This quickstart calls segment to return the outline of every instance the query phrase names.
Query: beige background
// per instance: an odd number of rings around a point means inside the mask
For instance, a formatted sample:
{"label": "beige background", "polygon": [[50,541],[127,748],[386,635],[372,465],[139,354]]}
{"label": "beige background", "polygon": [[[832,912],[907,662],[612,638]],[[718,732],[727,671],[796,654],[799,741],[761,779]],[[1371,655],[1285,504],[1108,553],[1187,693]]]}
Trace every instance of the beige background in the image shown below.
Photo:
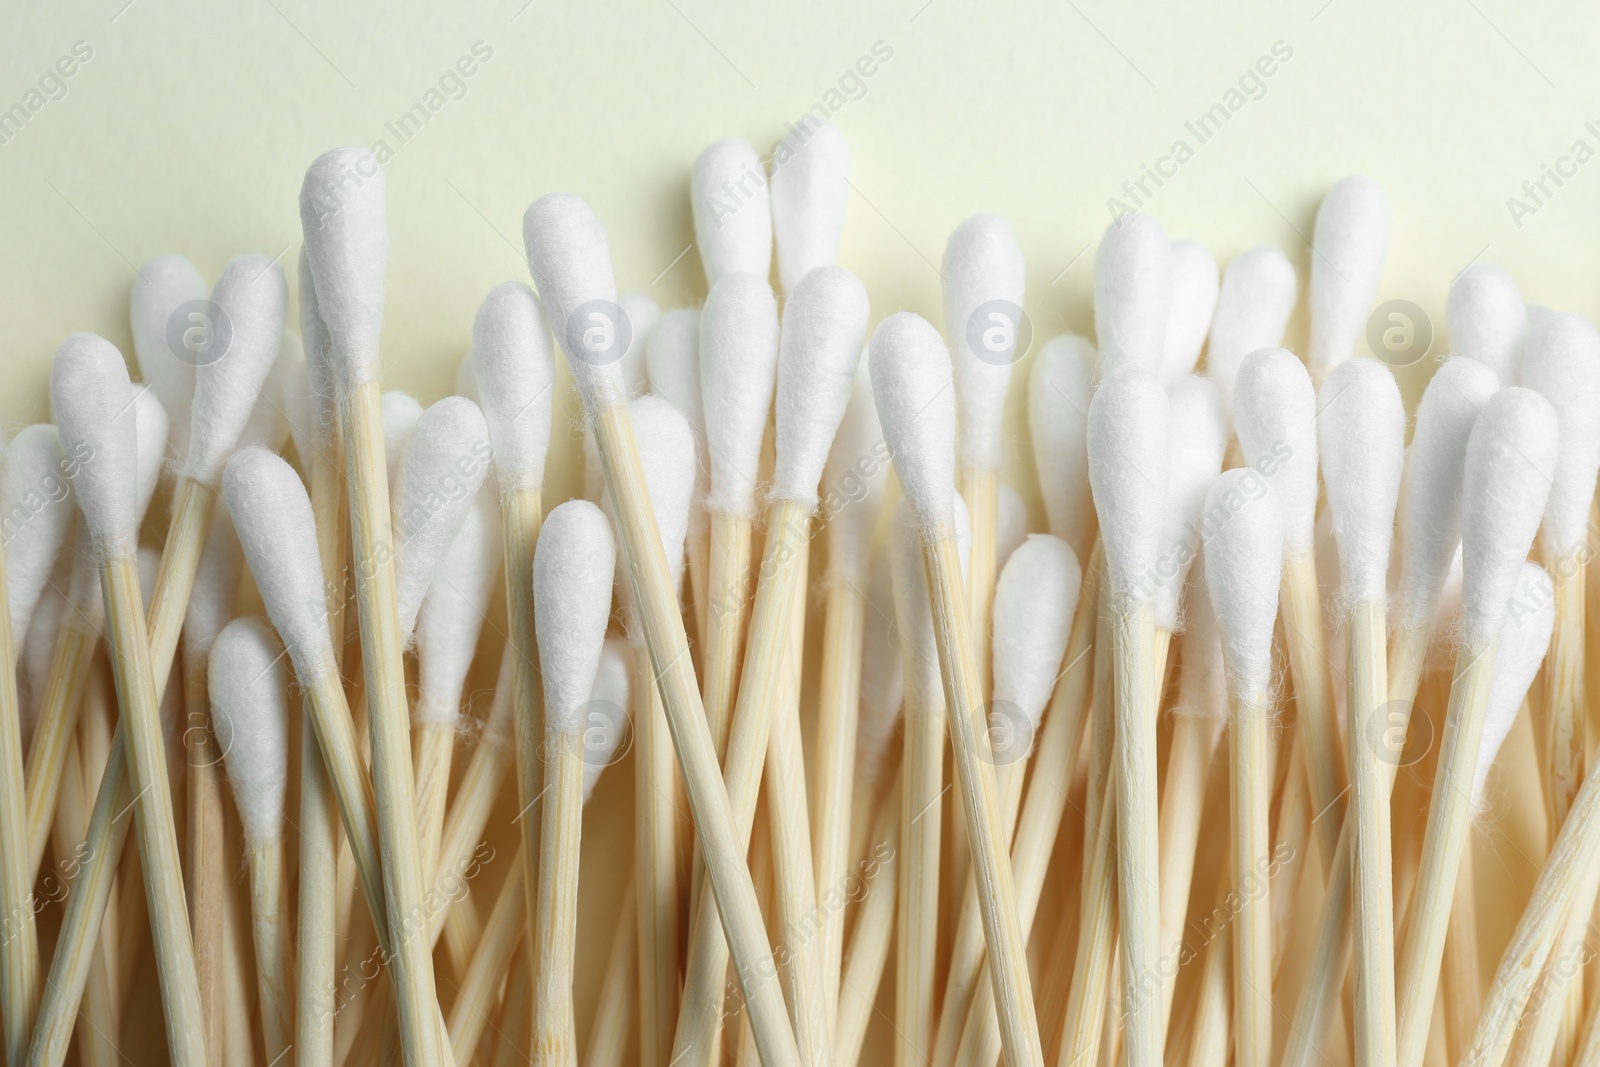
{"label": "beige background", "polygon": [[[561,188],[586,196],[609,226],[621,289],[648,291],[664,308],[700,301],[704,292],[687,207],[688,168],[701,146],[722,136],[746,136],[764,153],[813,104],[834,104],[855,156],[843,262],[864,276],[878,314],[908,308],[939,319],[937,262],[953,224],[979,209],[1009,214],[1028,258],[1028,308],[1039,336],[1089,328],[1092,256],[1112,198],[1183,138],[1195,154],[1146,203],[1173,235],[1204,240],[1222,262],[1256,242],[1279,244],[1303,271],[1318,196],[1340,175],[1362,170],[1386,184],[1394,207],[1394,237],[1381,294],[1418,303],[1442,334],[1442,305],[1451,277],[1477,258],[1507,266],[1532,301],[1592,315],[1600,310],[1600,163],[1562,164],[1579,140],[1600,151],[1600,28],[1587,4],[1468,0],[1397,4],[1376,0],[1139,5],[1083,0],[1048,5],[929,0],[811,5],[660,0],[583,4],[552,0],[365,5],[314,0],[72,0],[56,4],[8,3],[0,17],[0,110],[20,102],[79,40],[94,54],[0,149],[0,421],[9,429],[45,417],[47,361],[64,334],[93,329],[128,347],[127,296],[135,265],[158,253],[181,251],[213,278],[231,255],[258,250],[293,265],[299,243],[296,193],[306,162],[333,144],[387,142],[391,245],[384,359],[387,382],[431,400],[449,391],[477,302],[496,281],[526,277],[519,230],[522,209],[536,195]],[[1480,860],[1486,953],[1492,957],[1521,901],[1494,891],[1527,883],[1540,819],[1511,809]],[[1280,41],[1293,54],[1204,145],[1187,128]],[[387,129],[477,43],[493,56],[404,144]],[[1523,219],[1515,220],[1506,201],[1558,163],[1572,176]],[[1008,480],[1033,498],[1018,389]],[[830,99],[844,73],[880,41],[894,53],[871,78]],[[585,927],[598,954],[615,918],[586,896]],[[578,485],[570,438],[555,453],[557,494]],[[599,959],[582,963],[586,1007]],[[627,781],[607,804],[620,815]],[[1414,392],[1423,368],[1403,375]]]}

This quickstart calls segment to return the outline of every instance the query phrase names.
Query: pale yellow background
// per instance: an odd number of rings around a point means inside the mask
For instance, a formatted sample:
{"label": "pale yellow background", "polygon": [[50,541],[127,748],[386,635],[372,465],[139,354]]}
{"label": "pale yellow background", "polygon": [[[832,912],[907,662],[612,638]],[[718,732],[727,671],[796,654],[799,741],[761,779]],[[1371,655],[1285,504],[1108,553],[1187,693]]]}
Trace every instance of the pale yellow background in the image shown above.
{"label": "pale yellow background", "polygon": [[[939,320],[938,264],[947,232],[968,213],[997,210],[1011,217],[1029,262],[1028,309],[1040,334],[1089,329],[1092,258],[1113,195],[1182,137],[1197,152],[1147,205],[1173,235],[1204,240],[1223,261],[1259,241],[1281,245],[1303,272],[1317,198],[1339,176],[1361,170],[1385,183],[1394,207],[1394,236],[1381,290],[1425,308],[1442,336],[1442,303],[1451,277],[1476,258],[1507,266],[1530,300],[1591,315],[1600,310],[1600,162],[1589,162],[1519,228],[1505,202],[1581,139],[1599,150],[1600,30],[1590,4],[1468,0],[1399,4],[1377,0],[1138,5],[1092,0],[1036,5],[916,0],[819,5],[658,0],[588,4],[553,0],[365,5],[314,0],[92,0],[49,4],[9,0],[0,16],[0,109],[12,106],[80,39],[95,55],[0,151],[0,417],[7,429],[45,417],[47,361],[67,332],[96,330],[128,348],[127,296],[135,265],[158,253],[184,252],[211,278],[233,254],[276,254],[291,271],[298,251],[297,189],[306,163],[329,146],[387,140],[391,251],[384,359],[387,382],[431,400],[449,391],[478,300],[497,281],[526,277],[519,217],[534,196],[560,188],[585,196],[608,225],[621,289],[648,291],[664,308],[699,301],[704,291],[687,208],[688,168],[699,149],[717,137],[745,136],[764,152],[881,40],[894,54],[834,116],[854,148],[853,192],[841,260],[864,276],[878,313],[910,308]],[[408,144],[385,130],[480,40],[494,55]],[[1204,146],[1186,128],[1280,40],[1294,55]],[[1506,884],[1525,884],[1533,867],[1518,851],[1543,831],[1525,818],[1488,861]],[[1019,390],[1014,391],[1011,481],[1032,497]],[[1520,894],[1485,917],[1486,951],[1520,908]],[[587,931],[608,935],[612,916],[585,915]],[[599,961],[581,966],[587,998]],[[1421,368],[1403,376],[1414,393]]]}

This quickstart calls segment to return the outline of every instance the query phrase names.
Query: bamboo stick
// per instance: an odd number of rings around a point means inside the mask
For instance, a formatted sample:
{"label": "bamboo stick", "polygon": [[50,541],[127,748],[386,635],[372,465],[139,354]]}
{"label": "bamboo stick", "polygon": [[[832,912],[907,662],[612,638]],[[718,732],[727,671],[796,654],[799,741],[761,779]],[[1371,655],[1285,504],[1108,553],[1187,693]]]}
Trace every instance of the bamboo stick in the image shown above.
{"label": "bamboo stick", "polygon": [[635,649],[635,676],[630,689],[635,727],[635,863],[638,885],[635,907],[637,947],[641,1065],[665,1065],[672,1056],[673,1035],[679,1016],[680,948],[680,917],[682,906],[681,851],[675,791],[675,769],[668,727],[647,648]]}
{"label": "bamboo stick", "polygon": [[620,913],[624,918],[615,929],[605,971],[591,1023],[583,1061],[586,1067],[623,1067],[635,1014],[636,989],[633,979],[637,969],[637,949],[636,924],[629,924],[627,917],[636,912],[637,879],[633,879],[625,892]]}

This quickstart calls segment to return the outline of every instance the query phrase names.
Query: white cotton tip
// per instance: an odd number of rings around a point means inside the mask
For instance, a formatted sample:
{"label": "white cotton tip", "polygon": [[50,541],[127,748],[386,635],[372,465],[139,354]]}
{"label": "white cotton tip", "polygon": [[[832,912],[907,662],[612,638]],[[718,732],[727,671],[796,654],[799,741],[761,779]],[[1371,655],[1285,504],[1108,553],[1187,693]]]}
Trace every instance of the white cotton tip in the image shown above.
{"label": "white cotton tip", "polygon": [[427,408],[404,451],[393,505],[396,601],[402,636],[412,635],[421,603],[440,565],[460,531],[488,471],[490,448],[485,420],[476,405],[462,397],[447,397]]}
{"label": "white cotton tip", "polygon": [[318,399],[311,387],[309,367],[303,362],[284,375],[279,401],[301,464],[309,475],[315,450],[321,446],[323,439],[319,431]]}
{"label": "white cotton tip", "polygon": [[871,787],[879,781],[900,716],[905,692],[904,647],[896,626],[896,607],[893,594],[894,570],[890,562],[891,551],[886,541],[873,553],[871,573],[866,589],[867,600],[863,641],[854,775],[857,782]]}
{"label": "white cotton tip", "polygon": [[632,334],[618,301],[606,230],[587,203],[571,194],[552,193],[535,200],[525,212],[523,226],[525,246],[531,272],[549,325],[567,359],[586,409],[592,413],[626,397],[620,363]]}
{"label": "white cotton tip", "polygon": [[866,582],[873,541],[883,503],[884,488],[891,460],[879,422],[869,376],[858,368],[857,379],[833,443],[822,478],[822,510],[827,519],[828,545],[828,583],[862,587]]}
{"label": "white cotton tip", "polygon": [[1151,578],[1156,572],[1162,532],[1162,518],[1169,488],[1171,416],[1167,394],[1153,374],[1127,370],[1102,381],[1089,408],[1087,428],[1089,474],[1113,596],[1127,603],[1148,602],[1155,595]]}
{"label": "white cotton tip", "polygon": [[865,288],[855,275],[842,267],[822,267],[810,272],[787,298],[783,312],[774,407],[776,454],[771,498],[798,501],[814,511],[826,462],[852,392],[866,334],[869,306]]}
{"label": "white cotton tip", "polygon": [[1404,462],[1405,410],[1393,373],[1376,360],[1360,358],[1338,365],[1328,376],[1319,395],[1318,443],[1329,508],[1338,545],[1344,595],[1350,604],[1384,600],[1398,498]]}
{"label": "white cotton tip", "polygon": [[424,410],[420,402],[409,394],[396,390],[391,390],[382,394],[380,405],[380,416],[382,421],[388,482],[392,496],[398,483],[400,467],[406,448],[422,417]]}
{"label": "white cotton tip", "polygon": [[296,472],[280,457],[263,448],[251,448],[235,453],[226,464],[221,492],[269,619],[287,648],[298,676],[305,684],[336,669],[328,623],[325,588],[311,504],[305,488]]}
{"label": "white cotton tip", "polygon": [[1400,520],[1402,558],[1401,577],[1397,599],[1399,628],[1426,631],[1432,626],[1447,572],[1460,544],[1462,475],[1469,436],[1479,413],[1500,386],[1493,369],[1473,359],[1453,358],[1441,365],[1429,382],[1417,409],[1411,445],[1407,451]]}
{"label": "white cotton tip", "polygon": [[1023,310],[1025,267],[1022,251],[1008,219],[996,214],[978,214],[959,223],[947,242],[942,265],[945,332],[951,352],[958,418],[958,463],[964,468],[996,470],[1002,465],[1002,426],[1004,406],[1014,364],[1025,355],[1028,341]]}
{"label": "white cotton tip", "polygon": [[1004,482],[998,486],[997,497],[996,567],[1002,569],[1010,557],[1029,537],[1027,507],[1017,492]]}
{"label": "white cotton tip", "polygon": [[726,274],[747,273],[766,278],[771,270],[773,229],[766,174],[761,159],[747,140],[727,139],[713,143],[701,152],[692,169],[690,194],[695,235],[708,287],[713,287]]}
{"label": "white cotton tip", "polygon": [[903,491],[920,525],[926,528],[949,524],[953,518],[955,404],[951,361],[937,330],[915,313],[901,312],[882,319],[873,335],[868,356],[871,380],[880,422]]}
{"label": "white cotton tip", "polygon": [[654,300],[646,294],[636,292],[623,295],[618,301],[630,325],[630,338],[620,361],[624,387],[630,397],[641,395],[649,390],[647,350],[661,319],[661,310]]}
{"label": "white cotton tip", "polygon": [[1284,524],[1285,551],[1296,555],[1312,550],[1318,488],[1317,482],[1316,393],[1304,364],[1289,351],[1277,347],[1252,353],[1241,364],[1234,388],[1232,408],[1233,425],[1246,463],[1271,483]]}
{"label": "white cotton tip", "polygon": [[134,404],[136,420],[137,479],[136,488],[136,526],[142,523],[160,480],[170,436],[168,414],[153,389],[146,386],[134,386]]}
{"label": "white cotton tip", "polygon": [[589,800],[604,769],[615,760],[617,747],[625,735],[631,706],[631,681],[630,657],[625,640],[609,638],[604,642],[583,725],[584,758],[583,795],[585,803]]}
{"label": "white cotton tip", "polygon": [[1228,677],[1235,694],[1259,700],[1267,695],[1271,679],[1271,652],[1284,550],[1283,527],[1272,491],[1249,468],[1237,468],[1220,474],[1207,494],[1203,516],[1205,573],[1211,604],[1222,633]]}
{"label": "white cotton tip", "polygon": [[476,354],[470,344],[457,363],[454,387],[455,395],[460,395],[482,406],[481,393],[478,380]]}
{"label": "white cotton tip", "polygon": [[1355,174],[1336,183],[1323,198],[1315,221],[1310,283],[1310,364],[1315,379],[1321,382],[1334,367],[1353,356],[1376,297],[1390,235],[1391,221],[1387,193],[1376,180]]}
{"label": "white cotton tip", "polygon": [[1205,372],[1220,388],[1225,404],[1231,405],[1237,376],[1244,358],[1261,349],[1279,347],[1299,289],[1294,267],[1278,248],[1260,245],[1237,256],[1224,273],[1210,329]]}
{"label": "white cotton tip", "polygon": [[1446,303],[1446,315],[1450,345],[1454,354],[1475,360],[1494,370],[1503,384],[1517,382],[1519,360],[1524,337],[1530,326],[1529,311],[1515,282],[1506,271],[1493,263],[1474,263],[1462,271],[1451,285]]}
{"label": "white cotton tip", "polygon": [[501,574],[501,540],[499,512],[491,492],[479,490],[456,537],[435,572],[419,612],[416,630],[419,693],[413,716],[419,725],[455,725],[458,720],[462,693],[492,596]]}
{"label": "white cotton tip", "polygon": [[1600,334],[1586,318],[1571,314],[1555,314],[1529,332],[1522,354],[1521,385],[1541,393],[1556,411],[1559,429],[1559,451],[1542,530],[1547,559],[1560,561],[1585,548],[1588,538],[1588,521],[1600,464]]}
{"label": "white cotton tip", "polygon": [[318,313],[326,331],[336,384],[344,390],[377,378],[379,373],[379,346],[384,304],[384,280],[388,254],[385,172],[367,149],[345,146],[323,153],[308,168],[301,189],[300,210],[305,253],[315,288]]}
{"label": "white cotton tip", "polygon": [[50,386],[52,410],[68,465],[67,472],[99,556],[132,555],[137,538],[137,410],[127,368],[119,351],[109,342],[95,334],[81,333],[69,336],[60,347],[52,364]]}
{"label": "white cotton tip", "polygon": [[546,728],[566,735],[581,730],[583,711],[594,685],[609,619],[616,553],[608,521],[598,507],[585,501],[570,501],[555,508],[542,525],[533,561],[536,633],[545,698]]}
{"label": "white cotton tip", "polygon": [[288,774],[288,721],[287,682],[282,645],[263,620],[251,616],[234,620],[218,635],[210,653],[207,680],[217,737],[245,835],[251,843],[276,841],[282,834]]}
{"label": "white cotton tip", "polygon": [[808,117],[775,148],[770,186],[771,210],[781,285],[785,292],[792,291],[812,268],[837,262],[850,188],[851,155],[847,139],[832,123]]}
{"label": "white cotton tip", "polygon": [[1203,244],[1192,240],[1179,240],[1172,243],[1173,271],[1172,295],[1160,365],[1162,380],[1168,384],[1194,373],[1211,326],[1219,295],[1219,274],[1215,259]]}
{"label": "white cotton tip", "polygon": [[22,428],[3,449],[4,491],[0,498],[0,537],[4,543],[4,576],[13,642],[23,642],[28,632],[29,622],[71,531],[75,516],[74,497],[58,430],[51,424],[38,424]]}
{"label": "white cotton tip", "polygon": [[1544,512],[1558,458],[1557,419],[1553,408],[1544,397],[1531,389],[1512,387],[1498,391],[1481,413],[1468,439],[1462,489],[1462,551],[1463,559],[1462,634],[1467,648],[1490,640],[1499,633],[1521,564],[1525,561]]}
{"label": "white cotton tip", "polygon": [[228,508],[218,508],[209,527],[198,565],[184,620],[183,637],[186,657],[194,657],[192,661],[203,662],[218,635],[233,617],[243,572],[244,561],[242,551]]}
{"label": "white cotton tip", "polygon": [[775,299],[764,277],[740,274],[724,276],[712,289],[700,314],[699,361],[702,399],[710,463],[710,487],[706,505],[711,512],[749,516],[755,515],[761,446],[773,400],[779,347],[779,321]]}
{"label": "white cotton tip", "polygon": [[189,447],[182,474],[213,488],[229,453],[237,446],[280,351],[288,303],[287,283],[280,267],[265,255],[249,254],[232,259],[212,290],[215,319],[210,325],[206,344],[198,354],[194,399],[191,411]]}
{"label": "white cotton tip", "polygon": [[1531,562],[1521,564],[1510,608],[1502,625],[1496,645],[1472,792],[1474,806],[1481,809],[1487,776],[1546,655],[1554,625],[1554,591],[1551,577],[1544,569]]}
{"label": "white cotton tip", "polygon": [[332,345],[318,307],[316,289],[305,245],[300,252],[297,282],[299,305],[299,322],[302,348],[306,358],[310,395],[316,398],[320,429],[323,434],[331,433],[336,425],[337,415]]}
{"label": "white cotton tip", "polygon": [[152,258],[140,266],[133,284],[130,299],[130,324],[140,378],[151,387],[173,419],[172,443],[178,456],[187,452],[189,414],[195,390],[195,364],[206,329],[208,286],[194,265],[182,255],[170,254]]}
{"label": "white cotton tip", "polygon": [[293,331],[284,330],[278,358],[271,367],[242,430],[236,440],[235,447],[261,445],[280,452],[286,445],[293,430],[287,410],[284,405],[285,382],[305,367],[299,338]]}
{"label": "white cotton tip", "polygon": [[67,588],[63,576],[70,573],[71,562],[63,559],[64,567],[57,570],[58,579],[46,585],[33,614],[19,656],[19,679],[24,687],[21,710],[24,753],[30,746],[32,732],[47,685],[56,642],[70,607],[68,597],[62,590]]}
{"label": "white cotton tip", "polygon": [[700,314],[698,309],[671,310],[662,316],[650,341],[646,357],[647,377],[653,391],[673,405],[689,423],[699,442],[706,433],[700,371]]}
{"label": "white cotton tip", "polygon": [[493,451],[495,474],[502,495],[542,486],[552,429],[555,367],[549,334],[538,298],[523,282],[507,282],[495,287],[485,298],[474,319],[472,349],[477,388]]}
{"label": "white cotton tip", "polygon": [[1082,559],[1087,557],[1096,523],[1088,477],[1087,414],[1094,390],[1097,353],[1085,338],[1065,333],[1045,343],[1031,370],[1028,391],[1028,420],[1040,490],[1050,532],[1066,541]]}
{"label": "white cotton tip", "polygon": [[1154,375],[1160,370],[1173,291],[1173,248],[1161,226],[1150,216],[1136,212],[1122,215],[1107,228],[1095,261],[1095,323],[1102,378],[1122,369],[1134,368]]}
{"label": "white cotton tip", "polygon": [[671,404],[660,397],[649,395],[636,398],[628,405],[645,481],[675,590],[681,587],[685,564],[685,542],[696,478],[696,461],[693,434],[687,422]]}
{"label": "white cotton tip", "polygon": [[1032,743],[1060,673],[1080,590],[1082,568],[1067,543],[1046,533],[1028,537],[999,573],[994,594],[992,632],[993,693],[990,716],[1021,714],[1011,725],[1027,724],[1025,743]]}
{"label": "white cotton tip", "polygon": [[1171,426],[1168,488],[1161,519],[1161,537],[1153,578],[1156,627],[1172,632],[1179,631],[1181,600],[1192,564],[1199,552],[1201,532],[1198,522],[1208,489],[1221,471],[1229,433],[1219,389],[1206,378],[1190,374],[1167,388]]}
{"label": "white cotton tip", "polygon": [[[905,699],[915,707],[925,710],[931,706],[943,706],[942,678],[923,553],[922,522],[903,499],[895,511],[890,539],[890,563],[893,574],[893,598],[897,630],[901,641],[905,667]],[[968,565],[970,549],[970,519],[964,502],[952,491],[952,519],[964,576]]]}
{"label": "white cotton tip", "polygon": [[1178,679],[1178,691],[1171,712],[1174,716],[1209,719],[1218,730],[1226,725],[1230,710],[1222,644],[1223,632],[1216,618],[1208,581],[1195,582],[1187,600],[1186,624],[1181,640],[1181,666]]}

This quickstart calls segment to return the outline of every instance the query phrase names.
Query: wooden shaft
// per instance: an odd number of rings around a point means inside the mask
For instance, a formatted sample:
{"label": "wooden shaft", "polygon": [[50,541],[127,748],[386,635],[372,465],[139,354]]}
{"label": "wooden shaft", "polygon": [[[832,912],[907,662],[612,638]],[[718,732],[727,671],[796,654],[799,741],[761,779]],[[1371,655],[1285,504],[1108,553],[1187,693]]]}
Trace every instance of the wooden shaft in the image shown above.
{"label": "wooden shaft", "polygon": [[825,1005],[831,1030],[836,1030],[842,968],[845,917],[844,908],[831,909],[827,902],[843,881],[851,861],[850,838],[861,669],[867,602],[861,590],[845,580],[829,586],[825,605],[820,686],[816,716],[813,846],[817,896],[823,907],[820,936]]}
{"label": "wooden shaft", "polygon": [[17,648],[13,634],[4,576],[3,553],[0,553],[0,605],[7,605],[0,618],[0,906],[6,919],[0,944],[0,1009],[8,1063],[21,1063],[29,1045],[40,992],[40,959],[30,872],[28,820],[24,792],[24,764],[20,736],[20,706],[17,688]]}
{"label": "wooden shaft", "polygon": [[269,1063],[277,1062],[294,1044],[295,1027],[290,978],[293,969],[282,838],[250,842],[248,849],[252,934],[258,980],[257,986],[266,1054]]}
{"label": "wooden shaft", "polygon": [[1582,1033],[1578,1042],[1577,1051],[1573,1060],[1574,1067],[1600,1067],[1600,1004],[1587,1011]]}
{"label": "wooden shaft", "polygon": [[[224,1042],[220,1060],[225,1066],[236,1064],[254,1066],[257,1060],[253,1028],[250,1022],[255,1012],[255,984],[250,973],[250,918],[248,901],[242,900],[237,879],[230,879],[230,892],[224,896],[223,1006],[228,1025],[223,1026]],[[227,833],[229,870],[240,871],[244,862],[240,849],[241,834],[235,820]]]}
{"label": "wooden shaft", "polygon": [[[1575,986],[1581,990],[1582,967],[1593,954],[1586,942],[1595,900],[1595,888],[1600,885],[1600,872],[1591,870],[1577,882],[1564,924],[1544,965],[1542,982],[1537,990],[1538,1000],[1527,1012],[1528,1023],[1522,1026],[1514,1052],[1513,1063],[1533,1067],[1571,1063],[1579,1034],[1568,1026]],[[1591,868],[1598,861],[1591,858]]]}
{"label": "wooden shaft", "polygon": [[586,1067],[624,1067],[629,1037],[635,1013],[636,988],[635,983],[637,947],[636,928],[627,918],[635,912],[636,881],[630,881],[620,913],[623,917],[615,929],[606,968],[597,999],[583,1061]]}
{"label": "wooden shaft", "polygon": [[544,852],[539,865],[539,915],[535,930],[536,955],[533,1048],[536,1063],[559,1067],[576,1067],[577,1055],[572,988],[576,951],[579,863],[583,799],[583,745],[581,735],[548,729],[545,770],[546,787],[542,803]]}
{"label": "wooden shaft", "polygon": [[1306,761],[1318,843],[1325,865],[1333,854],[1342,818],[1332,818],[1333,811],[1342,811],[1342,797],[1345,791],[1344,756],[1334,709],[1332,683],[1328,664],[1320,592],[1312,551],[1285,553],[1280,606],[1299,716],[1299,729],[1307,733],[1308,741],[1302,748]]}
{"label": "wooden shaft", "polygon": [[[1230,988],[1229,975],[1233,968],[1233,951],[1235,938],[1216,930],[1207,930],[1210,940],[1205,948],[1206,956],[1200,981],[1200,989],[1191,1030],[1188,1067],[1226,1067],[1233,1034],[1230,1029]],[[1217,895],[1220,907],[1224,905],[1233,883],[1232,870],[1225,864]]]}
{"label": "wooden shaft", "polygon": [[186,855],[184,869],[190,924],[194,940],[197,975],[206,1022],[204,1038],[211,1062],[218,1062],[223,1045],[222,957],[222,897],[226,892],[223,861],[226,794],[220,748],[212,728],[205,657],[185,653],[183,672],[186,725],[183,735],[188,762]]}
{"label": "wooden shaft", "polygon": [[1439,970],[1457,876],[1473,812],[1471,796],[1494,657],[1493,644],[1472,641],[1460,651],[1442,739],[1416,887],[1405,936],[1399,948],[1396,974],[1397,1064],[1401,1067],[1420,1067],[1432,1016]]}
{"label": "wooden shaft", "polygon": [[525,936],[519,941],[501,1003],[501,1013],[498,1028],[500,1040],[493,1057],[493,1067],[515,1067],[531,1063],[531,1047],[529,1043],[533,992],[533,955],[532,938]]}
{"label": "wooden shaft", "polygon": [[[437,871],[447,873],[462,870],[483,841],[483,833],[513,758],[508,738],[498,723],[490,722],[485,726],[458,784],[446,818],[442,835]],[[452,917],[463,917],[472,910],[469,897],[454,896],[440,915],[444,929],[448,934]],[[477,936],[482,930],[472,933],[466,947],[475,948]],[[434,889],[439,888],[437,874]]]}
{"label": "wooden shaft", "polygon": [[1464,1054],[1482,1008],[1482,994],[1478,945],[1474,865],[1472,861],[1472,842],[1469,836],[1458,878],[1445,950],[1442,984],[1448,1062],[1459,1063]]}
{"label": "wooden shaft", "polygon": [[751,521],[747,516],[714,512],[709,513],[710,536],[706,646],[704,650],[704,706],[719,764],[725,761],[745,650],[745,629],[751,602]]}
{"label": "wooden shaft", "polygon": [[1240,904],[1233,921],[1233,1007],[1235,1019],[1235,1056],[1238,1067],[1269,1067],[1272,1050],[1272,972],[1269,813],[1272,783],[1268,768],[1270,697],[1264,692],[1234,693],[1229,750],[1233,891]]}
{"label": "wooden shaft", "polygon": [[[938,939],[940,854],[942,838],[943,765],[946,729],[943,694],[926,690],[919,684],[906,686],[899,831],[902,853],[897,864],[897,915],[894,1056],[896,1067],[921,1065],[932,1046],[935,1022],[935,951]],[[908,661],[908,683],[913,682],[913,668]]]}
{"label": "wooden shaft", "polygon": [[856,1067],[888,958],[895,922],[898,891],[896,869],[900,861],[900,836],[901,818],[899,800],[901,777],[897,773],[895,783],[875,813],[870,839],[876,843],[862,861],[863,897],[845,960],[833,1050],[834,1067]]}
{"label": "wooden shaft", "polygon": [[[766,1067],[797,1067],[798,1050],[774,975],[772,954],[747,867],[743,863],[744,849],[727,789],[719,778],[717,760],[690,658],[677,595],[651,508],[626,405],[615,401],[595,415],[595,436],[613,498],[624,554],[672,737],[678,756],[717,907]],[[790,601],[783,597],[781,607],[787,613]]]}
{"label": "wooden shaft", "polygon": [[1585,749],[1584,620],[1586,549],[1553,563],[1555,623],[1544,672],[1548,737],[1545,742],[1547,765],[1546,782],[1550,832],[1552,842],[1566,816],[1583,778]]}
{"label": "wooden shaft", "polygon": [[1178,970],[1176,963],[1182,952],[1191,888],[1209,770],[1217,734],[1215,721],[1191,708],[1180,714],[1175,710],[1165,779],[1162,785],[1159,820],[1160,908],[1160,950],[1163,963],[1162,1013],[1164,1034],[1169,1026]]}
{"label": "wooden shaft", "polygon": [[[437,879],[443,824],[446,813],[451,765],[456,733],[454,724],[426,723],[417,728],[415,737],[416,813],[422,869],[430,875],[428,885],[432,886]],[[429,922],[430,944],[433,940],[432,927],[441,923]]]}
{"label": "wooden shaft", "polygon": [[500,889],[481,942],[461,980],[448,1017],[448,1034],[457,1063],[468,1063],[494,1008],[494,998],[511,965],[511,960],[526,932],[523,880],[527,866],[517,857]]}
{"label": "wooden shaft", "polygon": [[100,634],[71,607],[58,635],[24,770],[28,834],[28,869],[36,879],[54,820],[54,813],[62,787],[62,775],[67,751],[79,721],[86,678],[90,672]]}
{"label": "wooden shaft", "polygon": [[[1352,607],[1348,623],[1347,698],[1354,837],[1354,869],[1352,903],[1355,1001],[1355,1060],[1358,1067],[1382,1067],[1395,1061],[1394,944],[1389,792],[1390,766],[1398,767],[1404,745],[1404,728],[1394,733],[1387,717],[1385,602],[1377,600],[1359,602]],[[1427,1015],[1432,1018],[1433,990],[1429,988]],[[1236,951],[1236,974],[1244,957]]]}
{"label": "wooden shaft", "polygon": [[631,696],[634,705],[635,741],[635,801],[636,811],[635,860],[638,888],[635,904],[639,1005],[641,1067],[666,1067],[672,1056],[673,1035],[679,1015],[680,917],[682,902],[682,851],[678,836],[679,822],[675,808],[676,769],[667,724],[647,648],[634,649],[635,668]]}
{"label": "wooden shaft", "polygon": [[410,747],[410,721],[395,595],[394,556],[381,415],[381,382],[372,380],[342,391],[338,402],[340,427],[346,446],[346,478],[364,676],[372,750],[372,778],[388,933],[390,981],[394,990],[407,1067],[433,1067],[445,1055],[436,1021],[437,1007],[430,951],[425,934],[427,920],[417,836]]}
{"label": "wooden shaft", "polygon": [[966,587],[970,618],[970,629],[980,691],[987,696],[991,690],[991,622],[994,591],[997,577],[999,470],[964,467],[959,472],[959,489],[969,512],[971,539]]}

